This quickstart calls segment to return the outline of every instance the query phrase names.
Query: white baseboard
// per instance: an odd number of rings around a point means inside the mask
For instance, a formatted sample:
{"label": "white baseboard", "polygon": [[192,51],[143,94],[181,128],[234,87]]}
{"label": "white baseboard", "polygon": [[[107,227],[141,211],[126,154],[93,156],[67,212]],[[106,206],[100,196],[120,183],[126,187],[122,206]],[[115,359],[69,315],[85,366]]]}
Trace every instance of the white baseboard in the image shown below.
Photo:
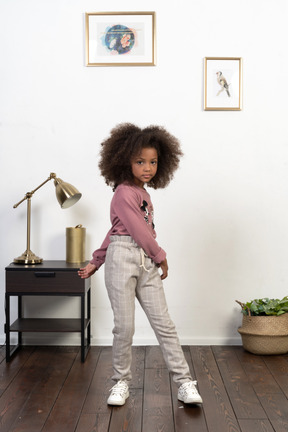
{"label": "white baseboard", "polygon": [[[76,346],[80,345],[80,336],[76,334],[69,334],[69,335],[61,333],[57,334],[41,333],[23,334],[23,345],[58,346]],[[180,339],[181,345],[206,345],[204,346],[213,345],[241,345],[242,343],[240,337],[222,338],[217,337],[217,338],[198,337],[196,338],[184,338]],[[156,338],[146,338],[135,338],[132,345],[139,346],[159,345]],[[112,338],[95,338],[91,337],[91,346],[112,346]],[[11,337],[11,345],[16,344],[17,342],[16,337]],[[1,337],[0,341],[1,346],[5,344],[5,337]]]}

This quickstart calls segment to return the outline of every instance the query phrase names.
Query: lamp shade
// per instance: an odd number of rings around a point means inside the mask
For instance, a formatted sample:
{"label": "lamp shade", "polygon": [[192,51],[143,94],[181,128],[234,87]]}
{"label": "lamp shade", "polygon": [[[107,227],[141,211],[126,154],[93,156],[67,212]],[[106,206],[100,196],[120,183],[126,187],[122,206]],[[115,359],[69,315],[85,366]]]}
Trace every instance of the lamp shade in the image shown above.
{"label": "lamp shade", "polygon": [[54,184],[56,188],[56,196],[59,203],[62,209],[65,209],[70,207],[73,205],[81,198],[82,194],[72,185],[66,182],[59,178],[55,178],[54,180]]}

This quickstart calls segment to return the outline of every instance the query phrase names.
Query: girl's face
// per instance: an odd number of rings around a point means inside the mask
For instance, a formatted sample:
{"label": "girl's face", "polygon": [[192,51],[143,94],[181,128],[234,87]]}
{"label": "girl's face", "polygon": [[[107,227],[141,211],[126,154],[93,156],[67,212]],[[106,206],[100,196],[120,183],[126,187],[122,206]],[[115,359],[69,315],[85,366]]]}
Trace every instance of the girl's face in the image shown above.
{"label": "girl's face", "polygon": [[148,148],[142,148],[142,149],[138,156],[134,157],[131,162],[132,173],[133,175],[133,180],[136,185],[143,188],[145,183],[148,183],[155,175],[157,171],[158,155],[156,149],[150,147]]}

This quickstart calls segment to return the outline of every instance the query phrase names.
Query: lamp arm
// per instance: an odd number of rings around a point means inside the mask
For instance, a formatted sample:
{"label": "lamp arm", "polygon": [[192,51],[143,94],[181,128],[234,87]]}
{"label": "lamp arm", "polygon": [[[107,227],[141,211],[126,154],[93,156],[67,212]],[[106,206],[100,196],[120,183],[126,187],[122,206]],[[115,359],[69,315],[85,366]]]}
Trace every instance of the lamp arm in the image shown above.
{"label": "lamp arm", "polygon": [[13,208],[16,208],[23,202],[27,199],[30,199],[36,191],[42,187],[45,184],[49,181],[53,179],[56,179],[56,174],[54,173],[50,173],[50,175],[46,180],[33,190],[31,192],[27,192],[23,199],[13,206]]}

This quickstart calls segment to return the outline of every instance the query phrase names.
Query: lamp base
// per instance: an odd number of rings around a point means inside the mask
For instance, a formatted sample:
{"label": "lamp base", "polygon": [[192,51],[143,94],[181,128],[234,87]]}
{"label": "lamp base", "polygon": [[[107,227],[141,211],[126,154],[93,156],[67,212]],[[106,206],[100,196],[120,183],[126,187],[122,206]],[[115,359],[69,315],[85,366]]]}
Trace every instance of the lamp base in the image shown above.
{"label": "lamp base", "polygon": [[26,250],[22,255],[16,258],[15,258],[13,262],[17,264],[39,264],[43,262],[43,259],[37,256],[30,250]]}

